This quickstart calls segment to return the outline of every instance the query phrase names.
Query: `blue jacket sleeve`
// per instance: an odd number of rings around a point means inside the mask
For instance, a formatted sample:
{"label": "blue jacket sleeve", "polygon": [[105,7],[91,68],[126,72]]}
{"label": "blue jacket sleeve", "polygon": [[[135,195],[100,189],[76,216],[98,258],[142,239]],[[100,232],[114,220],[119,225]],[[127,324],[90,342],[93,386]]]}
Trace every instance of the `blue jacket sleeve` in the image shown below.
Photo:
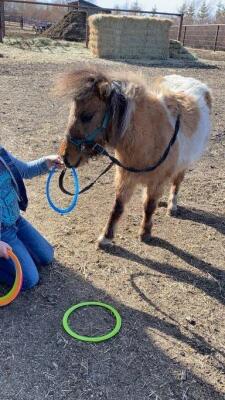
{"label": "blue jacket sleeve", "polygon": [[12,155],[9,152],[9,155],[15,165],[23,178],[26,179],[31,179],[34,177],[45,174],[49,171],[47,164],[46,159],[45,157],[29,162],[25,162],[17,159]]}
{"label": "blue jacket sleeve", "polygon": [[1,228],[2,220],[2,207],[0,203],[0,241],[1,239],[1,231],[2,229],[1,230],[2,226]]}

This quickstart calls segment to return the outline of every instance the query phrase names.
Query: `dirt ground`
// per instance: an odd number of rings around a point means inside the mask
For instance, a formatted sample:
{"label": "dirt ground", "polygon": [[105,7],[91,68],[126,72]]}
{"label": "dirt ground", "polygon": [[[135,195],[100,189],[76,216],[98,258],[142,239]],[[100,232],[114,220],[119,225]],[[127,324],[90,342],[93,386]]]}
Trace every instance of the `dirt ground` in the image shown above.
{"label": "dirt ground", "polygon": [[[201,79],[212,88],[214,96],[213,129],[207,152],[195,168],[187,174],[180,195],[178,218],[166,218],[164,206],[158,209],[155,216],[154,239],[150,245],[139,243],[138,230],[142,212],[141,191],[137,190],[119,227],[114,246],[106,251],[95,251],[96,240],[108,217],[114,196],[113,171],[106,176],[90,191],[81,197],[75,212],[62,218],[49,209],[45,195],[46,176],[27,182],[30,206],[26,216],[55,246],[55,260],[52,266],[40,269],[40,283],[36,288],[22,293],[10,306],[0,309],[0,400],[220,400],[225,399],[225,269],[224,260],[225,230],[225,62],[201,64],[194,66],[172,65],[139,66],[93,59],[82,47],[40,50],[5,44],[0,46],[0,52],[4,57],[0,59],[1,127],[0,134],[1,144],[22,159],[31,159],[57,151],[60,140],[64,134],[69,106],[48,94],[55,75],[75,65],[104,65],[107,70],[118,69],[140,71],[151,81],[152,76],[176,73]],[[81,343],[68,336],[62,329],[61,322],[65,310],[74,303],[91,299],[104,301],[116,306],[122,317],[122,329],[114,339],[97,345]],[[81,310],[70,322],[82,334],[101,334],[113,326],[112,318],[101,310]],[[97,176],[107,162],[98,159],[79,171],[80,182],[82,186]]]}

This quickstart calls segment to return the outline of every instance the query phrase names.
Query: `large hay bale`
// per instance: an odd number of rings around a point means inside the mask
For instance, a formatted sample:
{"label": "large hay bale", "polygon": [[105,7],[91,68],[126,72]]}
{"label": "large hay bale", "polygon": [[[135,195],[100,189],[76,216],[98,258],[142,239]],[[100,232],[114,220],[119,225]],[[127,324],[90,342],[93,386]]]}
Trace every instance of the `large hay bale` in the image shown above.
{"label": "large hay bale", "polygon": [[88,17],[89,31],[89,47],[92,53],[98,57],[120,59],[167,59],[169,56],[169,30],[172,23],[170,20],[151,17],[124,16],[99,14]]}
{"label": "large hay bale", "polygon": [[43,33],[43,35],[53,39],[61,39],[71,41],[85,41],[86,37],[86,25],[87,15],[86,11],[72,11],[67,14],[55,25],[51,27]]}

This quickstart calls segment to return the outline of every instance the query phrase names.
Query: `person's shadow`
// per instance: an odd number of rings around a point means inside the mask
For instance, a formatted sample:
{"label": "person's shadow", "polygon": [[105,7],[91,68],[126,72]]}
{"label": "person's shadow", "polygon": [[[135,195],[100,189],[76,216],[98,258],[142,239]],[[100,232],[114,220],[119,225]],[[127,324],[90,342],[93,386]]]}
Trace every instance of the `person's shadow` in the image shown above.
{"label": "person's shadow", "polygon": [[[56,262],[52,270],[42,268],[42,282],[35,289],[22,293],[16,301],[7,307],[0,309],[1,318],[0,333],[0,352],[1,356],[0,373],[1,398],[5,400],[40,400],[48,399],[61,400],[145,400],[149,399],[172,400],[191,399],[204,400],[208,399],[221,400],[225,397],[210,384],[193,373],[185,365],[185,354],[183,354],[184,363],[177,362],[175,358],[170,358],[151,338],[151,328],[187,344],[203,355],[213,355],[214,351],[204,339],[196,336],[191,339],[184,335],[174,321],[166,322],[161,318],[133,308],[110,297],[107,292],[97,288],[89,281],[85,280],[73,270]],[[67,308],[83,300],[99,300],[114,305],[122,317],[122,329],[115,338],[97,345],[79,342],[73,339],[64,332],[61,325],[63,315]],[[106,314],[102,319],[93,310],[89,316],[92,320],[92,334],[100,334],[113,323]],[[118,250],[121,257],[134,259],[150,267],[151,263],[123,249],[118,249],[109,253],[116,256]],[[168,273],[170,266],[163,266],[157,263],[154,268]],[[135,282],[136,277],[132,274],[131,279],[134,290],[142,294]],[[80,329],[85,331],[85,327],[78,324],[81,314],[77,314],[77,323]],[[70,324],[74,324],[75,315]],[[151,301],[145,297],[146,302]]]}

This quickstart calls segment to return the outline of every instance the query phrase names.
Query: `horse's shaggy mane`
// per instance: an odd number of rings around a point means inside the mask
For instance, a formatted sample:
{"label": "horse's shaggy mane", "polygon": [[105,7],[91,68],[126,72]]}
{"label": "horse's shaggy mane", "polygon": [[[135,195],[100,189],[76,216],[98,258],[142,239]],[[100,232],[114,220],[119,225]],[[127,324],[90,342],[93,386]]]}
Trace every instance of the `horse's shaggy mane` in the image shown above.
{"label": "horse's shaggy mane", "polygon": [[126,131],[130,123],[132,115],[135,109],[135,102],[146,94],[143,79],[139,80],[131,74],[127,75],[115,73],[110,78],[105,72],[94,70],[87,70],[77,70],[64,74],[59,78],[55,87],[55,92],[62,96],[68,96],[77,101],[87,100],[93,96],[96,95],[106,102],[114,123],[117,137],[121,137]]}

